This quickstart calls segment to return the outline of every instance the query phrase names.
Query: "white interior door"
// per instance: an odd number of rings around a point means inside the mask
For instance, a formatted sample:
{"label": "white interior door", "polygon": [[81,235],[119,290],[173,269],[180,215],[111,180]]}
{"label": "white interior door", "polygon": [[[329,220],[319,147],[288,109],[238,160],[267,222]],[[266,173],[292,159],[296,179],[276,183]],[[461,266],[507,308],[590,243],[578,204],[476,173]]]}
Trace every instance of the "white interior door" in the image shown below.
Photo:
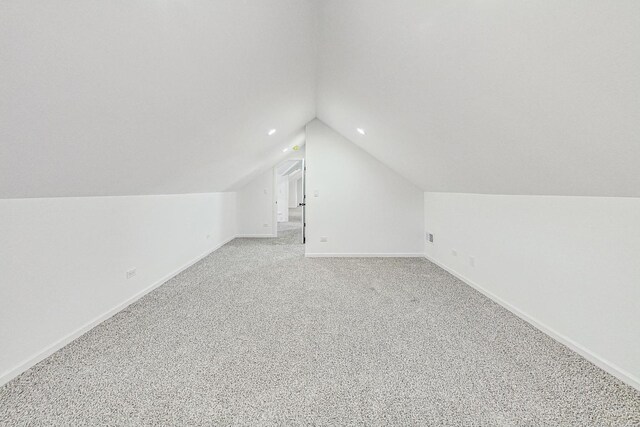
{"label": "white interior door", "polygon": [[289,203],[289,181],[287,176],[279,176],[278,179],[277,209],[278,222],[288,222],[289,218],[289,209],[288,211]]}

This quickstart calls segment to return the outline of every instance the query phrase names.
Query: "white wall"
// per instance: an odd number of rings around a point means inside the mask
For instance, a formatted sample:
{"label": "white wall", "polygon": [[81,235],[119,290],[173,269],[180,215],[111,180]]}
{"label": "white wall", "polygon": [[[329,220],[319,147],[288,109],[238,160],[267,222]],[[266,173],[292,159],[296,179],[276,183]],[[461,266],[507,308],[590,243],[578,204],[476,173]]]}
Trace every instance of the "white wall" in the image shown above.
{"label": "white wall", "polygon": [[[401,256],[406,255],[423,256],[423,192],[348,140],[337,133],[317,119],[307,124],[307,175],[307,235],[306,256]],[[327,242],[319,242],[322,236],[327,237]]]}
{"label": "white wall", "polygon": [[[640,386],[640,204],[640,198],[571,197],[553,196],[509,196],[442,193],[425,193],[425,230],[434,233],[434,244],[426,244],[426,255],[504,303],[538,326],[600,366],[636,387]],[[469,256],[475,256],[475,268],[470,265]],[[457,250],[458,256],[451,255],[452,247]]]}
{"label": "white wall", "polygon": [[277,233],[274,200],[274,173],[273,169],[270,169],[260,174],[243,187],[237,191],[238,237],[275,237]]}
{"label": "white wall", "polygon": [[[182,195],[26,199],[0,199],[0,349],[0,384],[26,369],[100,321],[118,311],[138,296],[234,237],[236,233],[235,193],[211,193]],[[125,271],[137,267],[137,275],[126,280]]]}

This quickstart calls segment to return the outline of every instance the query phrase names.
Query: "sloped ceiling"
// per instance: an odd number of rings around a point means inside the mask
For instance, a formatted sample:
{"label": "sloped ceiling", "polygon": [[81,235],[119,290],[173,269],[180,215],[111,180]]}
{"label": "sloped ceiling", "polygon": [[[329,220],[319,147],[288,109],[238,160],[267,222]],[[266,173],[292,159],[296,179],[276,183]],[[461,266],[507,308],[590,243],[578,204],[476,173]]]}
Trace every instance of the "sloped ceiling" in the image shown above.
{"label": "sloped ceiling", "polygon": [[[222,191],[275,158],[296,137],[307,122],[315,117],[316,31],[316,3],[309,0],[192,0],[186,1],[152,0],[79,1],[11,0],[0,3],[0,198],[27,197],[154,194]],[[266,134],[272,127],[278,130],[272,137]]]}
{"label": "sloped ceiling", "polygon": [[[614,196],[640,196],[640,3],[636,0],[594,0],[526,1],[500,0],[326,0],[321,3],[320,29],[321,33],[317,117],[427,191],[526,194]],[[366,137],[356,133],[357,126],[366,130]]]}
{"label": "sloped ceiling", "polygon": [[[303,125],[316,116],[426,191],[613,196],[640,196],[640,1],[563,0],[559,1],[451,0],[140,0],[90,1],[8,0],[0,3],[0,198],[186,193],[232,190],[283,158],[282,147],[304,143]],[[358,135],[355,127],[365,128],[367,135]],[[266,136],[270,128],[277,128],[275,136]]]}

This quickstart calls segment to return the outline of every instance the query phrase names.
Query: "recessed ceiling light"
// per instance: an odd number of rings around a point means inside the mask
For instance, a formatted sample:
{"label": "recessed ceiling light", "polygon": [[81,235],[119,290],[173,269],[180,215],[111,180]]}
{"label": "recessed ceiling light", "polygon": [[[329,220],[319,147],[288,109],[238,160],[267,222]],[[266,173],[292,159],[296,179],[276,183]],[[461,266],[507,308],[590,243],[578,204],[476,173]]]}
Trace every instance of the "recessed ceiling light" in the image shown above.
{"label": "recessed ceiling light", "polygon": [[286,152],[288,151],[288,148],[285,148],[281,151]]}
{"label": "recessed ceiling light", "polygon": [[364,130],[365,129],[359,128],[357,128],[357,132],[361,134],[361,135],[365,135],[366,134]]}
{"label": "recessed ceiling light", "polygon": [[270,131],[269,129],[268,135],[271,136],[276,133],[276,129],[271,129]]}

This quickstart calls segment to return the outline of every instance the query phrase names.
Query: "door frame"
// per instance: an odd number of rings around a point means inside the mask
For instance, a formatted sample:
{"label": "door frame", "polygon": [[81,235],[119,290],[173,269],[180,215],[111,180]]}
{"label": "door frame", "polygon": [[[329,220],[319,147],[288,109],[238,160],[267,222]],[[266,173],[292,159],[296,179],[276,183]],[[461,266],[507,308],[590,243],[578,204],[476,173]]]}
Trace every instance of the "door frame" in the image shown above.
{"label": "door frame", "polygon": [[305,225],[306,221],[306,161],[304,157],[292,157],[283,159],[276,164],[273,168],[272,203],[272,222],[273,236],[278,238],[278,216],[277,212],[278,186],[278,167],[282,162],[289,161],[301,161],[302,181],[302,197],[304,205],[302,207],[302,242],[304,245],[306,238],[306,229]]}

